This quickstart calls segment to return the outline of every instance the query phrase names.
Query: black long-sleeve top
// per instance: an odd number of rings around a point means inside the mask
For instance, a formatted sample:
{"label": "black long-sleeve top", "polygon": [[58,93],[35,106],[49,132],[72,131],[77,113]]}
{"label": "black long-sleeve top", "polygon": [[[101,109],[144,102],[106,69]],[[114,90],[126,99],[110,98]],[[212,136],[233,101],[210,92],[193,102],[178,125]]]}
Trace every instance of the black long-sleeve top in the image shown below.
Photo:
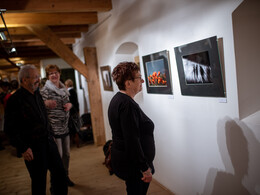
{"label": "black long-sleeve top", "polygon": [[29,148],[31,148],[33,144],[43,139],[47,139],[49,134],[50,126],[48,122],[47,114],[46,112],[44,103],[40,94],[38,90],[33,94],[28,91],[22,87],[21,87],[9,98],[5,112],[5,118],[4,129],[5,133],[10,137],[11,144],[17,148],[18,152],[23,153]]}
{"label": "black long-sleeve top", "polygon": [[76,111],[77,112],[79,112],[79,104],[78,100],[77,93],[74,88],[69,88],[69,90],[68,90],[70,94],[69,99]]}
{"label": "black long-sleeve top", "polygon": [[155,145],[153,131],[154,133],[154,125],[152,121],[145,114],[141,109],[137,103],[129,96],[120,92],[118,92],[112,99],[109,106],[108,113],[109,122],[112,130],[112,139],[113,141],[111,157],[113,170],[117,176],[123,179],[126,179],[132,171],[146,171],[150,167],[154,173],[153,161],[155,154]]}

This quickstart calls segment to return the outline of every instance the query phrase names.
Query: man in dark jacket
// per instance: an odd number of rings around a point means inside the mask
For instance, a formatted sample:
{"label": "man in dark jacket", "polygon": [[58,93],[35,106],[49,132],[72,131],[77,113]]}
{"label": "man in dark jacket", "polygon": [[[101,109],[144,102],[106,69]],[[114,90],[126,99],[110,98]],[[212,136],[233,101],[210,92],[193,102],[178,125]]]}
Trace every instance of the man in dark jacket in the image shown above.
{"label": "man in dark jacket", "polygon": [[49,133],[51,127],[49,123],[44,103],[38,89],[39,83],[39,75],[37,69],[32,65],[25,65],[19,72],[19,79],[21,87],[12,95],[8,101],[5,112],[4,132],[9,136],[11,144],[17,148],[17,151],[21,153],[24,159],[27,168],[31,178],[31,189],[33,195],[46,195],[46,182],[47,170],[49,169],[51,173],[52,189],[54,194],[66,195],[68,191],[66,180],[66,174],[55,142]]}

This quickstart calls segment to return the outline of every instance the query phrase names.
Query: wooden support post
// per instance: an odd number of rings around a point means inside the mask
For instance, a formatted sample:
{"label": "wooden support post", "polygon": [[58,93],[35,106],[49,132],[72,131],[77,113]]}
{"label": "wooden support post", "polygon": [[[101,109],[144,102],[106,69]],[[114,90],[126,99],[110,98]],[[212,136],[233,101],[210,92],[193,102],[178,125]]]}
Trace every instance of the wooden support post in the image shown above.
{"label": "wooden support post", "polygon": [[96,48],[93,48],[87,47],[83,49],[84,52],[85,62],[87,69],[87,79],[89,94],[89,98],[91,110],[91,117],[92,127],[93,131],[94,141],[97,146],[104,145],[106,141],[105,135],[104,122],[102,104],[100,85],[98,73],[98,68],[96,52]]}

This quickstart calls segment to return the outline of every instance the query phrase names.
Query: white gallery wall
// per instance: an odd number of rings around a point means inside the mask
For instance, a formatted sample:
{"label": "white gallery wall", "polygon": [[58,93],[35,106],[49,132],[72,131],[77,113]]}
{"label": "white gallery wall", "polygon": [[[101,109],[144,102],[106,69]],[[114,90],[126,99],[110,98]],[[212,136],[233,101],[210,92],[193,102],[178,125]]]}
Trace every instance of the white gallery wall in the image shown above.
{"label": "white gallery wall", "polygon": [[[154,177],[159,182],[173,192],[180,195],[209,194],[260,194],[260,157],[259,153],[260,143],[260,115],[259,111],[241,120],[239,116],[239,105],[236,69],[236,64],[232,23],[232,12],[241,4],[242,0],[122,0],[113,0],[113,11],[99,15],[99,24],[95,25],[74,44],[74,52],[80,59],[84,59],[83,54],[83,47],[96,47],[99,67],[109,65],[112,71],[119,61],[129,60],[133,61],[136,55],[140,56],[141,73],[144,78],[142,56],[165,50],[169,50],[173,95],[148,94],[144,82],[142,91],[136,99],[142,109],[155,123],[156,156],[154,162],[156,171]],[[223,76],[225,80],[226,98],[183,96],[180,90],[179,79],[174,51],[174,47],[207,38],[214,36],[223,39],[223,49],[219,52],[223,52],[224,63]],[[104,91],[102,82],[101,89],[106,135],[106,140],[111,139],[111,131],[108,121],[107,113],[109,102],[118,89],[114,82],[113,87],[114,91]],[[133,51],[131,46],[124,51],[118,52],[119,47],[127,43],[138,46]]]}

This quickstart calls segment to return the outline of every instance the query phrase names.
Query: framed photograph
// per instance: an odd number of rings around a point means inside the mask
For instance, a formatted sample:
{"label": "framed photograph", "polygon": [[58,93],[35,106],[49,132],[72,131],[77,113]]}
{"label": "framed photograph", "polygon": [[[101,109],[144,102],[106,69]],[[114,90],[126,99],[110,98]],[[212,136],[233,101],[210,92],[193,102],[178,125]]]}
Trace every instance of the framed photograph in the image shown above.
{"label": "framed photograph", "polygon": [[109,91],[113,91],[113,87],[112,83],[111,74],[110,66],[102,66],[104,67],[100,67],[102,80],[103,84],[104,90]]}
{"label": "framed photograph", "polygon": [[225,93],[223,83],[222,74],[218,49],[217,38],[216,36],[212,37],[195,42],[187,44],[174,48],[175,52],[181,91],[182,95],[195,96],[222,97],[225,97]]}
{"label": "framed photograph", "polygon": [[169,59],[168,54],[170,53],[166,50],[148,55],[142,57],[143,61],[144,68],[145,74],[145,80],[147,89],[147,93],[166,94],[173,94],[172,90],[170,72]]}

